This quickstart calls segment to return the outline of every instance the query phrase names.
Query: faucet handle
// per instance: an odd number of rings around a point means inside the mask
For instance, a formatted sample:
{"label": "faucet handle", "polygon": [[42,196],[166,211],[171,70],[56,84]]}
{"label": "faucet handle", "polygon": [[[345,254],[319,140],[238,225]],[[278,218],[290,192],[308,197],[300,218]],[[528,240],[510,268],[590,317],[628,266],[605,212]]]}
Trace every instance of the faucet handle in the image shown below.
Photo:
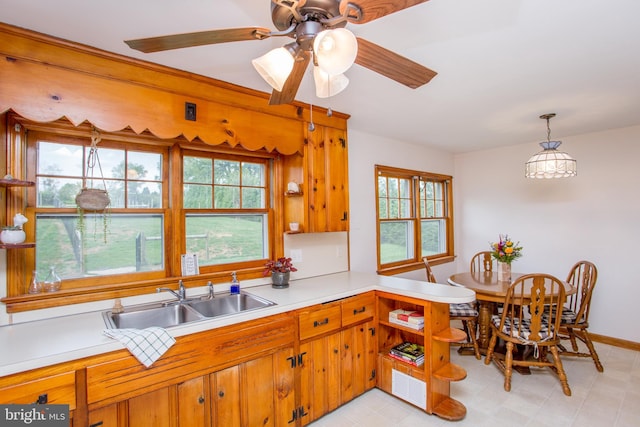
{"label": "faucet handle", "polygon": [[186,289],[184,285],[182,280],[179,280],[179,283],[178,292],[180,296],[181,301],[182,300],[186,298]]}
{"label": "faucet handle", "polygon": [[208,296],[209,298],[213,298],[215,297],[214,293],[214,289],[213,285],[211,281],[208,281],[207,284],[208,292]]}

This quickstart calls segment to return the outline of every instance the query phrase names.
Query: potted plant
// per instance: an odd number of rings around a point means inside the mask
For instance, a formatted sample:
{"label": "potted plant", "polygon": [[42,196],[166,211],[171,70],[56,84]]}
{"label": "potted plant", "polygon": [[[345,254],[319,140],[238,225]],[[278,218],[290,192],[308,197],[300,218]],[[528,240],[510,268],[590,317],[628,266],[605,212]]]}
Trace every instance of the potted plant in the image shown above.
{"label": "potted plant", "polygon": [[12,226],[6,226],[2,227],[2,231],[0,233],[0,241],[5,244],[18,244],[24,242],[26,237],[25,233],[23,230],[23,225],[28,221],[26,217],[19,213],[13,217],[14,225]]}
{"label": "potted plant", "polygon": [[269,260],[265,265],[265,269],[263,273],[264,277],[271,273],[272,281],[272,287],[277,288],[287,288],[289,285],[290,272],[295,272],[298,270],[293,266],[291,258],[281,257],[274,260]]}

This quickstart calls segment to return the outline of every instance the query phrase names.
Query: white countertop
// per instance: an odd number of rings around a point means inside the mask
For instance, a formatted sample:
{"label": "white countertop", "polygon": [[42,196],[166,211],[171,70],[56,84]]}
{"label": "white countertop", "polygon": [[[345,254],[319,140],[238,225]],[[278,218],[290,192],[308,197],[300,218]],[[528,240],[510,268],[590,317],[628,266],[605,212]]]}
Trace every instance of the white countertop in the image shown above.
{"label": "white countertop", "polygon": [[[173,336],[177,337],[271,315],[277,314],[374,290],[380,290],[436,302],[451,303],[473,302],[475,294],[472,290],[452,286],[358,272],[345,272],[291,281],[288,289],[274,289],[269,285],[255,286],[243,289],[250,293],[274,301],[276,305],[258,310],[185,324],[167,329]],[[0,376],[6,375],[117,350],[124,348],[122,344],[105,336],[102,332],[105,328],[101,310],[92,312],[70,315],[0,327]]]}

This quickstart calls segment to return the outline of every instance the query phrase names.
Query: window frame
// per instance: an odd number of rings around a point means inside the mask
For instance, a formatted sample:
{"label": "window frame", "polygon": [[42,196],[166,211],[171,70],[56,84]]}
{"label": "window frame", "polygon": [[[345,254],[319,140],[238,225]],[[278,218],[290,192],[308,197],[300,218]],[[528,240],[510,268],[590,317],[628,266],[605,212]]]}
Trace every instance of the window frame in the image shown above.
{"label": "window frame", "polygon": [[[426,256],[433,265],[453,261],[454,257],[453,189],[452,176],[423,171],[412,170],[380,165],[375,166],[376,231],[377,273],[387,275],[391,275],[423,268],[422,255],[422,232],[421,223],[426,219],[434,218],[443,221],[445,229],[443,233],[446,248],[443,252]],[[378,179],[382,176],[393,179],[408,180],[410,184],[409,195],[409,216],[388,217],[381,216],[381,200],[384,196],[380,196]],[[382,263],[381,234],[382,224],[396,221],[401,221],[410,225],[412,242],[408,242],[408,255],[406,259]],[[442,196],[443,208],[443,216],[428,217],[422,215],[420,193],[420,182],[441,182],[444,192]],[[401,200],[408,199],[399,195],[396,199]]]}
{"label": "window frame", "polygon": [[[161,214],[164,218],[163,222],[164,244],[164,270],[137,272],[87,278],[64,279],[62,290],[55,293],[27,294],[22,293],[24,276],[35,269],[35,250],[21,251],[19,258],[13,250],[9,255],[11,268],[7,270],[7,300],[11,301],[12,311],[22,311],[26,310],[150,293],[160,286],[169,286],[181,278],[187,283],[206,285],[208,280],[215,283],[228,281],[231,271],[237,271],[241,279],[261,277],[266,259],[222,265],[219,269],[200,269],[200,275],[181,277],[181,254],[185,252],[184,225],[182,203],[182,157],[184,152],[261,162],[266,164],[265,180],[268,184],[264,211],[268,233],[269,259],[281,245],[276,239],[277,229],[273,207],[277,200],[273,193],[274,173],[279,171],[281,159],[276,151],[270,153],[265,150],[250,151],[240,147],[212,146],[199,140],[187,141],[183,138],[161,139],[147,132],[138,134],[128,130],[101,133],[102,140],[98,147],[118,148],[125,147],[128,151],[159,152],[163,154],[162,178],[162,208],[112,208],[111,213]],[[75,126],[64,119],[49,123],[38,123],[11,115],[17,126],[8,128],[18,150],[24,150],[24,173],[27,180],[36,182],[37,165],[36,136],[50,136],[49,141],[89,147],[92,127],[87,123]],[[8,215],[15,211],[24,212],[29,220],[25,227],[28,236],[35,236],[35,216],[38,212],[77,214],[76,208],[36,208],[37,186],[25,188],[26,198],[19,197],[15,200],[23,202],[8,210]]]}

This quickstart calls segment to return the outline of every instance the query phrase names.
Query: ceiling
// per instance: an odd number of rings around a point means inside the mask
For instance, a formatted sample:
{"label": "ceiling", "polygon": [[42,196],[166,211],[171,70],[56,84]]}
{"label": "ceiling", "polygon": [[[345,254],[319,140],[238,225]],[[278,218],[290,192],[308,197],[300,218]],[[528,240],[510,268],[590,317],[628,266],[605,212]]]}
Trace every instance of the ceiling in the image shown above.
{"label": "ceiling", "polygon": [[[538,118],[543,113],[558,113],[551,121],[551,135],[553,139],[640,124],[640,3],[635,0],[433,0],[365,24],[346,26],[355,34],[439,72],[432,82],[413,90],[357,65],[346,72],[351,84],[346,90],[334,97],[322,99],[315,97],[310,66],[295,99],[350,114],[349,128],[412,143],[427,145],[457,153],[515,144],[538,142],[546,139],[546,123]],[[251,64],[252,59],[289,42],[290,38],[274,37],[260,41],[243,41],[146,54],[130,49],[122,40],[225,28],[258,26],[275,30],[271,21],[269,0],[0,0],[0,21],[132,57],[169,66],[266,92],[271,89],[259,76]]]}

